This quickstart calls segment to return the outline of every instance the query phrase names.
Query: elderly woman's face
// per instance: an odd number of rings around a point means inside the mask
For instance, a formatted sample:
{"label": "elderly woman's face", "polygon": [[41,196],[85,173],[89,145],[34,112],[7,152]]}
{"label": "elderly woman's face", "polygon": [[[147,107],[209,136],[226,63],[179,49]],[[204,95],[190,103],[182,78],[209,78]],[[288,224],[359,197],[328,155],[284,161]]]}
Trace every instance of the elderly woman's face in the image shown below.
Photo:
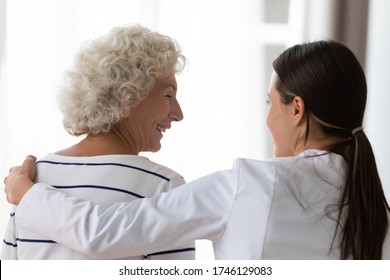
{"label": "elderly woman's face", "polygon": [[171,74],[164,77],[157,79],[153,88],[146,99],[141,102],[137,107],[131,110],[128,118],[126,118],[126,134],[127,136],[138,152],[145,151],[157,152],[162,147],[160,142],[166,130],[170,128],[172,121],[180,121],[184,118],[178,100],[176,99],[177,87],[176,79],[174,74]]}

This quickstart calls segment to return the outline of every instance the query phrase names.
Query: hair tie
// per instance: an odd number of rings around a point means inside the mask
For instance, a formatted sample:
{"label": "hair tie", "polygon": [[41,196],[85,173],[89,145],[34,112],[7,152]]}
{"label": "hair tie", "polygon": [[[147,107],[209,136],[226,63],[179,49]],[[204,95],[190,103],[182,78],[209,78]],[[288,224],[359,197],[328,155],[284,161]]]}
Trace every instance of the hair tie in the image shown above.
{"label": "hair tie", "polygon": [[352,135],[354,135],[359,131],[363,131],[363,127],[358,127],[352,130]]}

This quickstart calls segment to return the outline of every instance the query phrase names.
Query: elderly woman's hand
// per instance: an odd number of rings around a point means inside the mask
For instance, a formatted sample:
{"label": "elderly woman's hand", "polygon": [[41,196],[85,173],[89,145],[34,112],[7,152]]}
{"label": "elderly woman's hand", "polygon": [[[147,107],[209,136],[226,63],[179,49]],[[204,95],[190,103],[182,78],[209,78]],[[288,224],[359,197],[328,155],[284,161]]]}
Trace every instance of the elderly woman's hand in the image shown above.
{"label": "elderly woman's hand", "polygon": [[17,205],[21,200],[26,192],[32,187],[34,183],[33,181],[35,177],[35,171],[36,173],[35,165],[36,157],[30,155],[26,157],[26,158],[21,166],[16,166],[11,168],[8,175],[4,180],[6,197],[9,203]]}

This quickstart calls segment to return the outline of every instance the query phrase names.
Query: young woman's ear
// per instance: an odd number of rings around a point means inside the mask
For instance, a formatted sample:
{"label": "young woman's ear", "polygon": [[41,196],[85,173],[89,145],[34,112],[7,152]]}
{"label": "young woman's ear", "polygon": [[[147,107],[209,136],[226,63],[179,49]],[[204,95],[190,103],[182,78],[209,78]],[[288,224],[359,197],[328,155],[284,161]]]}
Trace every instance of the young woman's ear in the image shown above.
{"label": "young woman's ear", "polygon": [[295,96],[293,101],[292,102],[292,115],[294,119],[294,123],[297,124],[297,125],[306,120],[304,117],[306,112],[305,108],[305,104],[302,98],[298,96]]}

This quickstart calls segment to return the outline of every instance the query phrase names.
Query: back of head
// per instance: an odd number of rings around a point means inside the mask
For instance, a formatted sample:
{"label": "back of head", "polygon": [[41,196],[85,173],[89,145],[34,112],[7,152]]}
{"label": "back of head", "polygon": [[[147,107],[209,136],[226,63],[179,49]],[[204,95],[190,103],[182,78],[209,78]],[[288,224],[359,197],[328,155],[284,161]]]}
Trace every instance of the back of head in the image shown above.
{"label": "back of head", "polygon": [[126,115],[133,108],[146,98],[154,85],[156,78],[169,74],[181,72],[185,65],[186,61],[177,42],[171,38],[138,25],[113,28],[107,35],[86,42],[82,47],[77,55],[74,69],[68,71],[62,92],[59,98],[60,107],[64,117],[63,121],[65,128],[70,134],[77,135],[107,132]]}
{"label": "back of head", "polygon": [[355,56],[348,48],[341,44],[333,41],[318,41],[295,46],[288,49],[284,52],[275,60],[273,65],[279,79],[279,86],[282,92],[286,91],[302,97],[306,105],[314,116],[324,123],[341,129],[349,133],[355,128],[362,125],[367,96],[367,89],[365,76],[363,70]]}
{"label": "back of head", "polygon": [[306,127],[306,138],[309,136],[310,122],[316,122],[321,128],[324,134],[339,139],[336,143],[328,147],[328,151],[337,153],[343,156],[348,164],[348,172],[344,190],[339,202],[339,210],[338,226],[334,235],[341,233],[341,259],[381,259],[383,243],[388,229],[388,214],[389,208],[383,191],[371,145],[362,128],[363,119],[367,97],[367,89],[364,71],[355,56],[345,45],[332,41],[318,41],[294,46],[286,50],[274,61],[273,66],[278,78],[276,85],[283,103],[288,104],[292,101],[294,96],[300,96],[305,104],[307,122]]}

